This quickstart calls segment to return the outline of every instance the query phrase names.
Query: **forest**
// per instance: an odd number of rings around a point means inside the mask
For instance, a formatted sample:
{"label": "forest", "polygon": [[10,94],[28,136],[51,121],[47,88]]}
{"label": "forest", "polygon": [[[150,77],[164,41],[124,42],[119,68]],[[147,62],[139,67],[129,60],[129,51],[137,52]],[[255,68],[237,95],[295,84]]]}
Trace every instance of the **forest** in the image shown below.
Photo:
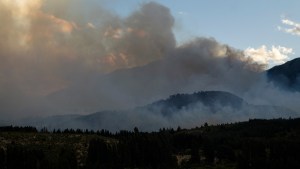
{"label": "forest", "polygon": [[210,125],[206,123],[201,126],[190,129],[176,128],[163,128],[158,131],[152,132],[139,131],[137,127],[130,131],[119,131],[115,133],[105,130],[101,130],[95,131],[91,130],[71,129],[55,129],[49,132],[47,128],[37,129],[33,127],[4,126],[0,127],[0,169],[22,169],[26,168],[35,169],[94,169],[98,168],[109,169],[203,169],[269,169],[300,168],[300,118],[290,119],[274,119],[270,120],[256,119],[252,119],[248,121],[228,124]]}

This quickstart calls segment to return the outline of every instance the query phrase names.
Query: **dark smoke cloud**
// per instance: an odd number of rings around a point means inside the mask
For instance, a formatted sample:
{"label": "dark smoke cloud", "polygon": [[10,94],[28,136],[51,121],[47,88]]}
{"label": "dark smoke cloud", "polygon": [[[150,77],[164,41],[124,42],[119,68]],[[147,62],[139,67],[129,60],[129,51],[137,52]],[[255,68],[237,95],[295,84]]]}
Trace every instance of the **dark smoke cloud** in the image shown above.
{"label": "dark smoke cloud", "polygon": [[[142,5],[140,9],[124,19],[122,19],[116,15],[104,9],[100,6],[92,2],[88,3],[76,0],[78,1],[49,1],[44,5],[45,11],[50,13],[56,17],[69,22],[74,30],[71,32],[71,36],[67,40],[67,45],[72,47],[76,52],[71,54],[79,55],[77,57],[89,58],[91,60],[83,60],[87,63],[103,72],[109,72],[116,69],[140,66],[161,58],[165,56],[168,52],[174,49],[176,44],[172,30],[174,23],[174,19],[171,15],[169,9],[159,4],[152,2]],[[82,6],[88,8],[82,10]]]}
{"label": "dark smoke cloud", "polygon": [[[8,114],[14,113],[17,115],[36,112],[32,114],[42,113],[48,109],[45,102],[40,103],[43,97],[60,90],[80,81],[84,81],[97,74],[104,74],[122,68],[127,68],[144,65],[148,63],[164,57],[167,53],[175,48],[175,40],[172,30],[174,20],[170,13],[169,9],[156,3],[152,2],[142,5],[140,9],[126,18],[122,19],[116,15],[102,8],[99,2],[91,1],[68,0],[66,1],[55,0],[51,1],[37,0],[12,1],[0,0],[0,16],[1,22],[0,33],[2,40],[0,43],[0,86],[1,114],[7,113]],[[31,109],[37,106],[42,108]]]}

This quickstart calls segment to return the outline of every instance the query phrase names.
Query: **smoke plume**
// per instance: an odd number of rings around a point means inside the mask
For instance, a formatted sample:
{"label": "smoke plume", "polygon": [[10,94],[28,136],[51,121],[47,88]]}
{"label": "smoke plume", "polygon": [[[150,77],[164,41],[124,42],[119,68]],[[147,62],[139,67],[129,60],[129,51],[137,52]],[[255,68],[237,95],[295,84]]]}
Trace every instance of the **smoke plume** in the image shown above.
{"label": "smoke plume", "polygon": [[189,43],[174,49],[169,55],[162,59],[144,66],[130,69],[124,69],[102,76],[96,76],[85,81],[81,81],[66,89],[48,96],[48,99],[61,110],[71,112],[81,109],[82,111],[91,112],[103,109],[109,110],[114,109],[127,109],[148,104],[159,99],[162,99],[176,93],[190,93],[202,90],[219,90],[228,91],[242,95],[252,88],[257,82],[261,80],[259,73],[263,70],[263,66],[254,62],[250,58],[244,57],[243,52],[219,43],[213,39],[202,38],[198,38]]}
{"label": "smoke plume", "polygon": [[65,1],[55,0],[51,1],[41,0],[34,0],[14,1],[0,0],[0,18],[1,22],[0,31],[0,35],[3,39],[0,43],[0,78],[1,108],[3,113],[8,113],[16,111],[21,112],[33,111],[29,107],[43,104],[38,102],[40,98],[70,86],[78,81],[82,81],[96,74],[104,74],[122,68],[129,68],[143,65],[162,58],[169,52],[175,48],[175,40],[172,30],[174,20],[170,13],[169,9],[156,3],[152,2],[142,5],[140,9],[126,18],[122,19],[116,15],[102,8],[99,4],[94,1],[69,0]]}

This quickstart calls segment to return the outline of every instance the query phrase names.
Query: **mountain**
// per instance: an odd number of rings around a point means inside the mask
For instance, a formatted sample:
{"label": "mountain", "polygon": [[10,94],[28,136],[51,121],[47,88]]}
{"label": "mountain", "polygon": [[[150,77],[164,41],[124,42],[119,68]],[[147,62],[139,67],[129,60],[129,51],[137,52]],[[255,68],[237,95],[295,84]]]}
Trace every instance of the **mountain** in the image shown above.
{"label": "mountain", "polygon": [[169,96],[167,99],[159,100],[145,106],[115,111],[102,111],[86,115],[74,115],[54,116],[42,119],[36,119],[31,121],[27,121],[22,125],[33,125],[37,127],[43,127],[45,126],[50,129],[59,128],[63,129],[68,128],[95,129],[93,130],[106,129],[113,131],[117,131],[127,129],[132,129],[136,126],[142,130],[152,131],[165,127],[175,127],[179,126],[186,127],[192,127],[201,125],[206,122],[213,123],[222,123],[248,120],[250,118],[269,118],[290,117],[294,117],[295,113],[288,109],[282,107],[263,105],[252,105],[248,103],[241,98],[231,93],[222,91],[202,91],[190,94],[177,94]]}
{"label": "mountain", "polygon": [[[203,122],[210,122],[214,123],[247,120],[250,118],[266,118],[285,117],[294,116],[293,112],[287,109],[283,108],[284,106],[298,112],[299,110],[297,103],[291,102],[289,99],[297,100],[298,96],[289,96],[289,92],[274,96],[278,88],[272,88],[271,92],[265,92],[265,79],[262,72],[251,71],[255,68],[247,68],[248,64],[237,60],[235,55],[230,57],[211,57],[203,53],[197,54],[198,50],[192,50],[197,47],[192,47],[190,50],[178,51],[176,55],[156,61],[140,67],[119,70],[107,74],[90,76],[80,80],[76,83],[52,94],[47,97],[47,105],[52,105],[50,110],[59,114],[82,114],[82,112],[98,112],[88,115],[71,118],[70,123],[64,122],[56,126],[88,128],[96,129],[103,128],[113,130],[124,129],[131,129],[135,126],[146,129],[156,129],[160,127],[175,126],[179,125],[188,127],[194,125],[198,125]],[[299,58],[282,65],[273,68],[267,71],[269,81],[279,86],[294,90],[299,90],[297,79],[299,76]],[[208,91],[211,90],[217,90],[214,92],[201,92],[190,94],[181,94],[171,95],[175,93],[191,93],[197,91]],[[247,101],[232,94],[231,93],[247,98]],[[253,105],[248,103],[259,103],[268,105]],[[282,82],[281,78],[288,79]],[[114,111],[102,111],[104,110],[116,110]],[[219,91],[229,91],[230,93]]]}
{"label": "mountain", "polygon": [[269,81],[274,83],[276,85],[284,89],[294,91],[299,91],[300,93],[300,58],[296,58],[296,59],[289,61],[284,64],[277,66],[276,66],[272,68],[267,71],[267,76]]}
{"label": "mountain", "polygon": [[158,101],[144,107],[142,108],[152,111],[160,111],[163,115],[167,116],[175,112],[177,112],[184,108],[189,108],[197,106],[197,104],[201,104],[206,107],[210,108],[211,112],[213,113],[217,112],[216,107],[230,107],[236,110],[242,108],[242,106],[247,104],[243,99],[239,97],[228,92],[220,91],[200,91],[202,92],[198,92],[191,94],[180,94],[172,95],[167,99]]}

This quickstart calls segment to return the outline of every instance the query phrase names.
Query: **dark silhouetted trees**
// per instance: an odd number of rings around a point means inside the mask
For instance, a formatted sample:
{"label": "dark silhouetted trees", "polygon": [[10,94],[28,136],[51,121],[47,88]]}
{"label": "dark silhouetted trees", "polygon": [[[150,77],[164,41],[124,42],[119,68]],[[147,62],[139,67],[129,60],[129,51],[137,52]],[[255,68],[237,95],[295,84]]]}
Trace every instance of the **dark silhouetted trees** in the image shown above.
{"label": "dark silhouetted trees", "polygon": [[[93,130],[56,129],[51,132],[38,131],[33,127],[15,127],[9,126],[0,128],[0,169],[17,169],[21,168],[44,169],[94,169],[98,168],[113,169],[133,168],[146,169],[206,168],[266,169],[300,168],[300,119],[284,119],[264,120],[254,119],[247,122],[243,122],[232,124],[225,124],[212,126],[207,124],[199,128],[189,129],[185,129],[179,128],[176,130],[168,128],[163,128],[156,132],[144,132],[136,127],[131,131],[123,130],[113,134],[106,130],[91,131]],[[177,159],[183,159],[178,166]],[[35,138],[34,141],[30,141],[29,136]]]}

